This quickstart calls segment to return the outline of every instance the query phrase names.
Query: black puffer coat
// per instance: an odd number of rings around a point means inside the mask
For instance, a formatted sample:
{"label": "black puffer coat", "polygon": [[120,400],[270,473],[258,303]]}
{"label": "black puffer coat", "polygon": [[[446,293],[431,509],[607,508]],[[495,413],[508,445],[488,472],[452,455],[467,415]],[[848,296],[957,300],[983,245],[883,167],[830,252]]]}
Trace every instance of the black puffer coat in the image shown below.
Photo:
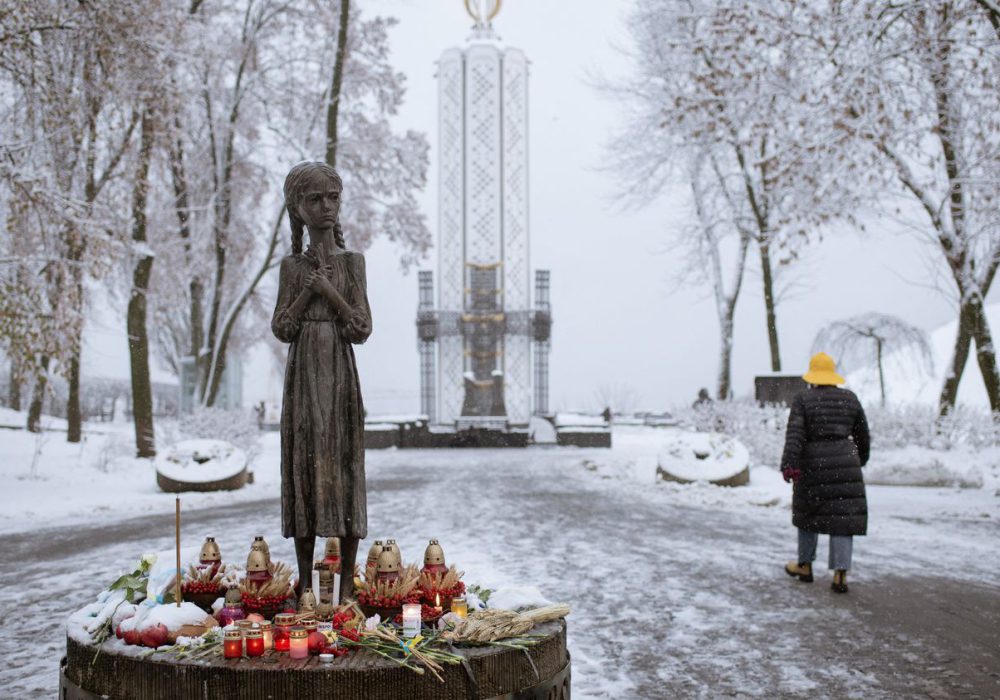
{"label": "black puffer coat", "polygon": [[869,431],[863,408],[853,392],[832,386],[815,386],[796,395],[791,407],[781,468],[796,468],[802,471],[793,488],[793,525],[806,531],[837,535],[865,535],[867,528],[867,502],[861,467],[867,463],[869,456]]}

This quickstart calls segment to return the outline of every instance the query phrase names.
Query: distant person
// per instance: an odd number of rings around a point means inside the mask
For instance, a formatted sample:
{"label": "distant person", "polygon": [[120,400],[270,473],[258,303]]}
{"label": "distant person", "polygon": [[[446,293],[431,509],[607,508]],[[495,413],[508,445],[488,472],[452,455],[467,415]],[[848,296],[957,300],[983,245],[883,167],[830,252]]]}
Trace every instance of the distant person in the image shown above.
{"label": "distant person", "polygon": [[697,409],[710,407],[713,403],[707,388],[701,388],[698,393],[698,397],[692,405],[692,408]]}
{"label": "distant person", "polygon": [[834,571],[831,587],[836,593],[846,593],[848,589],[846,575],[851,566],[853,536],[867,534],[867,504],[862,469],[869,459],[869,432],[865,412],[854,392],[837,387],[846,381],[836,372],[834,359],[824,352],[811,357],[808,371],[803,377],[810,387],[794,396],[791,406],[781,464],[783,479],[793,483],[793,524],[798,530],[798,560],[786,563],[785,572],[803,582],[813,582],[812,563],[815,559],[819,534],[829,534],[829,568]]}
{"label": "distant person", "polygon": [[606,407],[601,414],[603,419],[606,423],[610,425],[612,421],[613,417],[612,411],[611,411],[610,407]]}

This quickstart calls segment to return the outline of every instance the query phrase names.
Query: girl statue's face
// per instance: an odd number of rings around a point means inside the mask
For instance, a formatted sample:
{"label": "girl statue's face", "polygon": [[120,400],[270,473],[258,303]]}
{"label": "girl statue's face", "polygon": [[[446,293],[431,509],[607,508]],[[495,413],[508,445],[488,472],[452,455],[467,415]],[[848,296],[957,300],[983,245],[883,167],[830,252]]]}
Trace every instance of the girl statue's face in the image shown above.
{"label": "girl statue's face", "polygon": [[305,225],[311,232],[326,229],[332,229],[338,220],[341,201],[341,193],[333,181],[326,177],[312,177],[304,188],[298,199],[298,214]]}

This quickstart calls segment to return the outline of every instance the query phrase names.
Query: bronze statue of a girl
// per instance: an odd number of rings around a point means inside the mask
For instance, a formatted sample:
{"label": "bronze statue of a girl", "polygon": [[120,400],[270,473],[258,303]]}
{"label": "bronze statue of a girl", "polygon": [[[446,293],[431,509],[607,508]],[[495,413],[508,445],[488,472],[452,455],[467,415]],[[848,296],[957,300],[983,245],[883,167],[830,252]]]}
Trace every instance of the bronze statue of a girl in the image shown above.
{"label": "bronze statue of a girl", "polygon": [[[366,288],[365,263],[362,254],[346,249],[339,220],[342,180],[333,168],[321,162],[302,162],[293,167],[284,182],[284,196],[292,232],[291,254],[281,260],[277,300],[271,327],[277,339],[290,344],[284,382],[281,420],[282,528],[284,537],[294,537],[299,574],[299,593],[309,585],[316,537],[340,536],[342,552],[341,600],[352,597],[354,565],[359,541],[367,535],[366,492],[364,458],[364,410],[352,344],[365,342],[371,333],[371,317]],[[309,232],[309,247],[303,252],[303,229]]]}

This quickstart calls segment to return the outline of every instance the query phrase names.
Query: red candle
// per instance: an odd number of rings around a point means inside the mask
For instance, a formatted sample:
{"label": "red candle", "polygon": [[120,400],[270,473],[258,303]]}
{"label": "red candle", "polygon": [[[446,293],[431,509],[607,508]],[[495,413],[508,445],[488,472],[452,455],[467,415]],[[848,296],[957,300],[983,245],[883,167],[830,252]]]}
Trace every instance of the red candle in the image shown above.
{"label": "red candle", "polygon": [[263,655],[265,650],[263,635],[260,628],[248,630],[245,634],[246,655],[249,657],[258,657]]}
{"label": "red candle", "polygon": [[225,631],[223,644],[224,658],[229,659],[238,659],[242,657],[243,653],[243,639],[241,631],[237,628],[230,628]]}
{"label": "red candle", "polygon": [[286,652],[290,650],[290,643],[289,634],[295,621],[295,614],[281,613],[276,615],[274,620],[273,643],[273,647],[275,651],[279,651]]}

